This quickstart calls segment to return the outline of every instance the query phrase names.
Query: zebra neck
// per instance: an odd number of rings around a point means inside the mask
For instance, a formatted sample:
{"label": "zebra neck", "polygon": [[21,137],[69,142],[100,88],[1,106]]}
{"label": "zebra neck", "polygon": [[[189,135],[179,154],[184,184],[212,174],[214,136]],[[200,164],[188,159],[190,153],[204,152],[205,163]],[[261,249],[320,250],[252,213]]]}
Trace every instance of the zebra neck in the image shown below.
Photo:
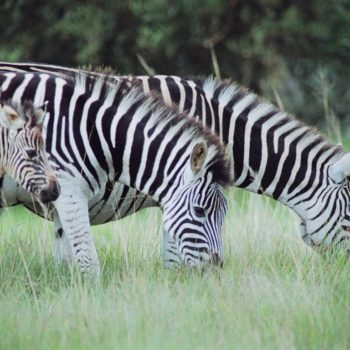
{"label": "zebra neck", "polygon": [[222,128],[224,138],[233,144],[235,179],[235,185],[255,193],[264,194],[273,198],[292,208],[300,214],[304,203],[310,200],[317,195],[318,191],[327,179],[328,166],[336,160],[341,152],[340,147],[332,145],[314,130],[268,103],[260,100],[254,95],[244,90],[238,89],[232,95],[237,101],[224,111],[224,117],[226,121],[226,128]]}

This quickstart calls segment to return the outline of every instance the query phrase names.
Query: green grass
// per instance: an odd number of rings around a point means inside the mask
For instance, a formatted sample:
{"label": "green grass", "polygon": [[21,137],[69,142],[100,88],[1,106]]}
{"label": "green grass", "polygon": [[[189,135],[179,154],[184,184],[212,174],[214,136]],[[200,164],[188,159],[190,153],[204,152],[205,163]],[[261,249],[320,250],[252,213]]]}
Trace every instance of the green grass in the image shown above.
{"label": "green grass", "polygon": [[350,286],[350,265],[339,258],[322,257],[305,246],[299,237],[297,219],[289,210],[264,198],[230,190],[229,199],[230,207],[224,230],[226,257],[224,270],[202,273],[176,272],[162,270],[160,247],[160,212],[155,209],[147,210],[118,222],[94,228],[94,234],[103,270],[101,287],[91,288],[80,282],[79,275],[71,274],[67,267],[57,268],[52,257],[52,224],[28,214],[22,209],[7,210],[1,219],[0,260],[0,349],[262,349],[347,349],[350,345],[350,310],[349,306]]}

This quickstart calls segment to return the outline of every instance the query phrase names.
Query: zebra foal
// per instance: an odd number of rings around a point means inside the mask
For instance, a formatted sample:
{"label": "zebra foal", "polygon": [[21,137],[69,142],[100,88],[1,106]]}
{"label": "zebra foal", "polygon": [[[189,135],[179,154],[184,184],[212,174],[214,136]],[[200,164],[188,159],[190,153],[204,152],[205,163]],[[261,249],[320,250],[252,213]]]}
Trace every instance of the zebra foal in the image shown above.
{"label": "zebra foal", "polygon": [[48,74],[2,72],[0,76],[0,85],[5,96],[20,100],[32,98],[39,104],[46,100],[49,117],[45,119],[45,145],[61,187],[61,194],[54,204],[56,211],[53,219],[62,226],[74,258],[83,273],[95,277],[99,275],[99,265],[96,250],[91,237],[89,218],[89,203],[98,201],[118,183],[131,187],[147,195],[163,209],[163,229],[172,239],[182,262],[190,266],[202,266],[212,262],[221,264],[222,258],[222,245],[220,232],[227,206],[221,188],[232,181],[230,153],[226,154],[219,140],[194,121],[180,116],[151,97],[145,97],[140,87],[130,87],[121,83],[112,83],[108,80],[91,78],[88,74],[79,73],[65,79]]}
{"label": "zebra foal", "polygon": [[[44,204],[57,199],[59,194],[59,186],[51,168],[49,166],[44,148],[44,143],[41,132],[41,128],[45,113],[43,109],[39,108],[35,108],[31,102],[27,101],[22,104],[17,104],[10,100],[0,100],[0,182],[2,185],[5,174],[11,177],[17,184],[30,193],[36,195],[39,201]],[[6,204],[3,197],[0,206]],[[8,193],[7,198],[14,194]]]}

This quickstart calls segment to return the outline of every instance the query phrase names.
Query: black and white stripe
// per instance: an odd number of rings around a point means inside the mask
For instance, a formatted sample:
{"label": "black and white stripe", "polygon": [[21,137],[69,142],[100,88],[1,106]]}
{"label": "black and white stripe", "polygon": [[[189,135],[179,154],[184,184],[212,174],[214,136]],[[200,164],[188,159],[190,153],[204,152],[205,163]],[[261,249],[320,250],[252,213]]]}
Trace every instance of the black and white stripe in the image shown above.
{"label": "black and white stripe", "polygon": [[[330,144],[315,131],[253,94],[235,84],[218,82],[213,79],[199,80],[189,80],[174,76],[139,77],[133,78],[114,76],[118,80],[139,81],[146,93],[158,94],[166,104],[187,112],[219,135],[224,144],[233,144],[235,185],[253,192],[270,196],[280,201],[295,211],[301,219],[301,231],[304,241],[313,246],[336,244],[345,245],[347,250],[350,231],[350,213],[349,154],[338,146]],[[59,75],[70,75],[75,70],[55,66],[22,64],[10,64],[8,69],[41,70],[49,70]],[[119,195],[112,191],[111,196],[103,201],[102,211],[109,212],[119,208]],[[131,207],[116,218],[129,214],[139,209]],[[93,222],[99,223],[92,211],[90,212]],[[147,199],[140,207],[152,205]],[[166,246],[173,244],[166,241]]]}
{"label": "black and white stripe", "polygon": [[[209,261],[222,262],[222,252],[220,230],[226,210],[226,202],[222,194],[221,185],[225,185],[231,181],[228,165],[222,145],[217,138],[191,119],[181,117],[152,97],[145,97],[141,88],[104,79],[93,78],[81,72],[65,79],[45,73],[1,72],[0,83],[4,96],[20,100],[32,98],[37,104],[47,100],[47,111],[49,115],[45,120],[45,132],[46,150],[55,169],[61,186],[61,195],[54,204],[58,214],[55,220],[63,229],[82,272],[99,274],[97,254],[91,238],[88,212],[90,204],[105,196],[117,182],[148,195],[163,208],[164,231],[175,241],[182,261],[191,266],[201,266]],[[180,223],[178,216],[179,208],[183,211]],[[195,215],[201,210],[204,215]]]}

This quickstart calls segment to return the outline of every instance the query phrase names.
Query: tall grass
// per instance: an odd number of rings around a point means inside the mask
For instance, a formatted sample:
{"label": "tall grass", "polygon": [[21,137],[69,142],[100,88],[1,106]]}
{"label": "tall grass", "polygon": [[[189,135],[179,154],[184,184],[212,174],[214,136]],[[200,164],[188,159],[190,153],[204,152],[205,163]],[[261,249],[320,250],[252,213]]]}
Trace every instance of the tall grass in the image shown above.
{"label": "tall grass", "polygon": [[224,269],[199,273],[184,271],[175,272],[163,270],[161,263],[160,240],[160,212],[156,209],[146,210],[121,221],[94,228],[94,234],[102,266],[102,285],[92,289],[80,281],[79,276],[65,267],[57,267],[52,256],[52,224],[25,213],[23,209],[9,210],[2,217],[0,227],[0,349],[245,349],[268,348],[309,349],[348,348],[350,344],[348,325],[350,321],[349,297],[350,293],[350,265],[339,258],[323,257],[313,252],[301,242],[298,233],[298,222],[292,213],[285,208],[265,198],[237,191],[229,191],[229,211],[224,230],[226,256]]}

